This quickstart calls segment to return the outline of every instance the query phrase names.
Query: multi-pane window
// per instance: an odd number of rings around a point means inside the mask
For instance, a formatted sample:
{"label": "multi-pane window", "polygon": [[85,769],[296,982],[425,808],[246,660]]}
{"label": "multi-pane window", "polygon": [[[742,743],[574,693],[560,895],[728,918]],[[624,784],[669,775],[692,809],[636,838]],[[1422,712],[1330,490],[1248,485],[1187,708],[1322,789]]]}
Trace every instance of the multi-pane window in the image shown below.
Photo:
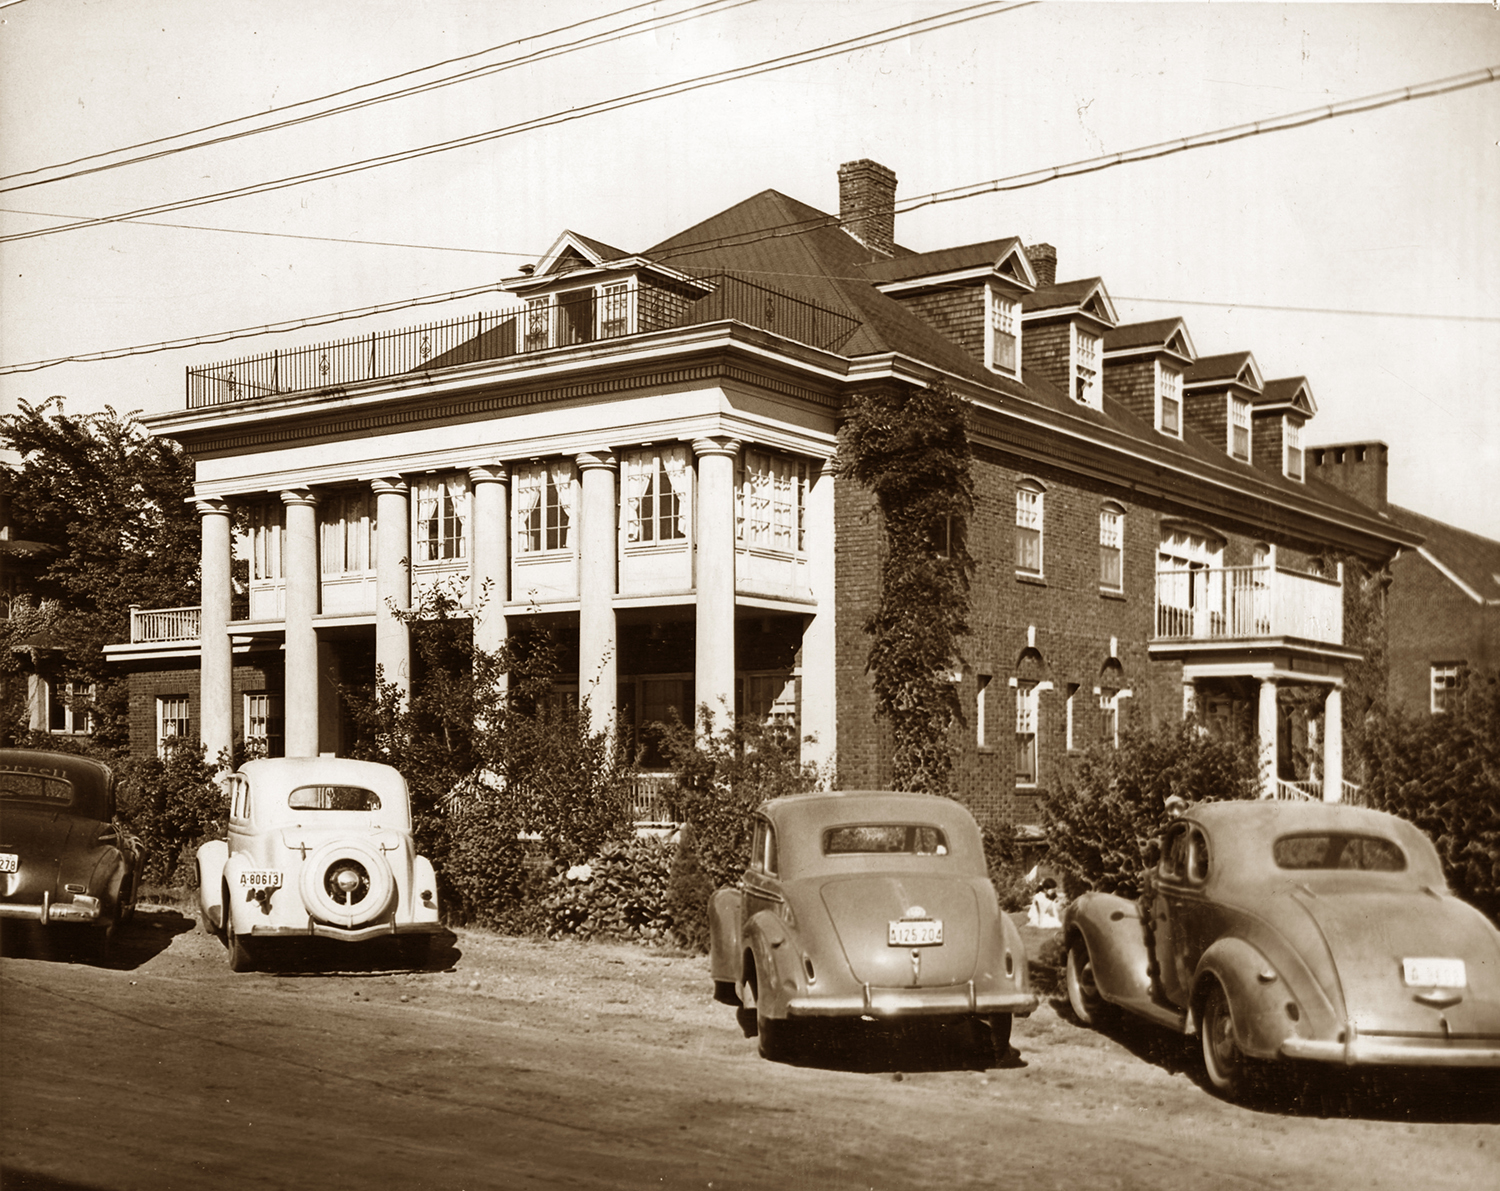
{"label": "multi-pane window", "polygon": [[1251,455],[1251,404],[1246,398],[1230,397],[1230,452],[1234,457],[1249,462]]}
{"label": "multi-pane window", "polygon": [[1457,695],[1460,685],[1461,663],[1439,663],[1431,665],[1431,700],[1430,709],[1433,714],[1445,713],[1455,708],[1457,703]]}
{"label": "multi-pane window", "polygon": [[623,336],[630,333],[630,288],[627,282],[601,286],[599,300],[600,338],[605,339]]}
{"label": "multi-pane window", "polygon": [[527,299],[523,315],[524,321],[524,350],[529,351],[545,349],[550,345],[550,297],[545,296]]}
{"label": "multi-pane window", "polygon": [[54,683],[47,681],[44,688],[47,701],[47,728],[50,733],[65,734],[85,734],[93,731],[93,719],[91,709],[96,690],[95,684],[76,684],[70,681]]}
{"label": "multi-pane window", "polygon": [[469,515],[469,483],[466,475],[455,473],[447,476],[425,478],[415,486],[416,500],[415,553],[418,564],[460,560],[467,557],[467,526]]}
{"label": "multi-pane window", "polygon": [[1028,574],[1042,575],[1043,551],[1043,509],[1044,495],[1038,486],[1023,485],[1016,490],[1016,566],[1018,571]]}
{"label": "multi-pane window", "polygon": [[1074,326],[1073,333],[1073,356],[1074,360],[1073,395],[1078,402],[1096,409],[1102,408],[1102,392],[1099,365],[1100,338]]}
{"label": "multi-pane window", "polygon": [[798,697],[796,676],[785,672],[744,675],[741,683],[742,698],[741,715],[765,724],[796,730],[798,721]]}
{"label": "multi-pane window", "polygon": [[1016,781],[1018,785],[1033,786],[1037,784],[1038,692],[1036,683],[1022,683],[1017,686],[1015,739],[1016,743]]}
{"label": "multi-pane window", "polygon": [[808,478],[807,462],[748,448],[742,455],[736,489],[736,537],[739,544],[753,548],[789,553],[805,550],[806,495]]}
{"label": "multi-pane window", "polygon": [[990,366],[996,370],[1015,376],[1019,374],[1019,304],[997,293],[990,292]]}
{"label": "multi-pane window", "polygon": [[1119,730],[1119,692],[1106,690],[1099,695],[1100,721],[1100,742],[1118,748]]}
{"label": "multi-pane window", "polygon": [[1164,433],[1181,438],[1182,373],[1158,364],[1157,369],[1158,428]]}
{"label": "multi-pane window", "polygon": [[362,573],[372,569],[370,548],[374,522],[371,493],[365,491],[351,490],[329,494],[320,505],[322,573],[328,575]]}
{"label": "multi-pane window", "polygon": [[626,542],[634,545],[665,544],[684,540],[688,537],[687,512],[690,507],[689,494],[690,459],[688,446],[682,446],[643,450],[627,456],[625,462],[625,496]]}
{"label": "multi-pane window", "polygon": [[1289,477],[1299,481],[1303,480],[1303,454],[1302,423],[1287,416],[1284,420],[1285,474]]}
{"label": "multi-pane window", "polygon": [[157,701],[158,721],[158,751],[163,753],[169,740],[188,737],[190,733],[189,695],[185,694],[160,696]]}
{"label": "multi-pane window", "polygon": [[517,470],[515,484],[515,545],[518,554],[570,549],[570,533],[574,514],[575,468],[572,460],[558,459],[549,463],[532,465]]}
{"label": "multi-pane window", "polygon": [[1123,551],[1124,511],[1118,505],[1106,504],[1100,511],[1099,532],[1100,586],[1111,591],[1120,591],[1123,587]]}
{"label": "multi-pane window", "polygon": [[257,580],[278,580],[284,577],[282,562],[285,533],[285,505],[279,502],[256,504],[250,508],[251,578]]}
{"label": "multi-pane window", "polygon": [[284,756],[284,717],[282,696],[266,692],[245,694],[244,719],[244,735],[247,745],[255,755],[273,757]]}

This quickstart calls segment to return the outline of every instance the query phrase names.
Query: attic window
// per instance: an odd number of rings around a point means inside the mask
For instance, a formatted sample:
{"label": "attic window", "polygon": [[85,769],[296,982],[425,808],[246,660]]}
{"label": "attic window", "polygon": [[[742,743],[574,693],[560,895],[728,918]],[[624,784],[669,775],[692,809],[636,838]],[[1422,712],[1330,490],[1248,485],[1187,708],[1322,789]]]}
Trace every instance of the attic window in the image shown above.
{"label": "attic window", "polygon": [[987,367],[1013,377],[1019,377],[1020,367],[1020,307],[1019,303],[993,290],[989,290],[989,333],[987,347]]}
{"label": "attic window", "polygon": [[1299,481],[1303,480],[1302,424],[1286,416],[1284,423],[1284,472],[1287,477]]}
{"label": "attic window", "polygon": [[1157,397],[1156,406],[1158,431],[1177,438],[1181,438],[1182,430],[1181,414],[1182,410],[1182,374],[1176,370],[1165,367],[1158,361],[1156,380]]}
{"label": "attic window", "polygon": [[1072,351],[1073,362],[1072,393],[1075,400],[1094,409],[1102,409],[1102,388],[1098,362],[1102,342],[1100,338],[1074,325]]}
{"label": "attic window", "polygon": [[1251,455],[1251,403],[1246,399],[1231,396],[1230,401],[1230,437],[1229,450],[1232,457],[1249,462]]}

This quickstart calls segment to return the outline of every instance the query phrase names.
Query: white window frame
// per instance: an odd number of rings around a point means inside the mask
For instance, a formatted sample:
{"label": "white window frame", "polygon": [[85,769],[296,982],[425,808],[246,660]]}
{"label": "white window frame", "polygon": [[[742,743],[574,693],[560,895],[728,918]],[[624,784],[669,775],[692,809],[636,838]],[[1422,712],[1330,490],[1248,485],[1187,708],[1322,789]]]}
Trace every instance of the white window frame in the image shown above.
{"label": "white window frame", "polygon": [[280,581],[284,579],[283,560],[285,540],[285,504],[278,500],[257,503],[249,507],[250,567],[250,580],[255,581]]}
{"label": "white window frame", "polygon": [[[595,284],[582,284],[528,298],[519,317],[521,351],[530,352],[561,346],[572,346],[622,337],[636,331],[637,279],[628,277]],[[591,322],[586,339],[565,341],[560,315],[563,304],[559,299],[582,294],[585,290],[591,294]]]}
{"label": "white window frame", "polygon": [[[55,684],[51,680],[43,679],[42,685],[45,702],[44,717],[47,733],[54,735],[89,735],[95,730],[92,710],[76,711],[72,704],[76,694],[83,694],[91,704],[97,693],[96,684],[88,683],[85,688],[70,681]],[[53,726],[54,711],[60,712],[61,726]]]}
{"label": "white window frame", "polygon": [[1076,748],[1075,728],[1076,700],[1081,684],[1075,683],[1068,683],[1066,687],[1065,710],[1065,749],[1073,752]]}
{"label": "white window frame", "polygon": [[573,551],[578,488],[576,465],[571,459],[560,458],[516,467],[513,481],[514,552],[517,556],[562,555]]}
{"label": "white window frame", "polygon": [[1103,339],[1075,324],[1071,324],[1071,350],[1070,393],[1076,401],[1093,409],[1102,410],[1102,377],[1101,364]]}
{"label": "white window frame", "polygon": [[992,747],[989,741],[988,708],[988,700],[989,690],[992,684],[992,675],[980,674],[977,678],[975,713],[976,731],[976,747],[985,751]]}
{"label": "white window frame", "polygon": [[[985,363],[990,370],[1018,379],[1021,375],[1022,345],[1022,319],[1020,302],[991,287],[986,287],[987,304],[985,346]],[[1013,363],[1007,364],[1002,357],[1006,354],[1012,355]],[[1009,353],[1003,353],[999,348],[1008,341]]]}
{"label": "white window frame", "polygon": [[1453,662],[1449,663],[1433,663],[1430,668],[1430,711],[1432,715],[1443,714],[1453,710],[1460,684],[1460,676],[1463,663]]}
{"label": "white window frame", "polygon": [[1016,686],[1016,710],[1015,733],[1016,751],[1015,784],[1023,788],[1035,788],[1039,783],[1039,758],[1038,741],[1040,733],[1040,710],[1039,693],[1041,684],[1033,682],[1018,682]]}
{"label": "white window frame", "polygon": [[624,461],[624,499],[622,503],[626,547],[636,549],[685,546],[691,535],[690,512],[692,505],[692,453],[686,443],[673,446],[650,447],[628,453]]}
{"label": "white window frame", "polygon": [[191,735],[191,702],[188,693],[158,696],[156,702],[157,751],[159,757],[165,756],[167,739],[172,738],[187,737]]}
{"label": "white window frame", "polygon": [[805,548],[808,465],[806,460],[747,447],[738,459],[735,495],[736,543],[738,548],[787,557],[804,555]]}
{"label": "white window frame", "polygon": [[470,482],[466,473],[454,472],[424,477],[412,484],[412,557],[416,566],[450,566],[467,561],[472,518]]}
{"label": "white window frame", "polygon": [[786,728],[795,733],[799,730],[799,678],[792,670],[746,671],[739,675],[742,701],[741,714],[758,720],[766,725]]}
{"label": "white window frame", "polygon": [[[266,691],[244,693],[243,698],[243,734],[247,747],[253,741],[260,742],[260,756],[284,756],[285,738],[284,700],[282,695]],[[280,742],[280,749],[273,752],[271,746],[273,740]],[[278,731],[270,731],[274,725]]]}
{"label": "white window frame", "polygon": [[1101,691],[1097,697],[1100,711],[1100,742],[1108,744],[1117,750],[1119,746],[1119,707],[1120,691]]}
{"label": "white window frame", "polygon": [[1156,428],[1162,433],[1180,440],[1183,433],[1183,374],[1179,370],[1166,366],[1162,361],[1156,361],[1156,391],[1155,412]]}
{"label": "white window frame", "polygon": [[1302,423],[1291,416],[1283,414],[1283,471],[1285,476],[1301,483],[1305,479],[1306,464],[1303,444]]}
{"label": "white window frame", "polygon": [[[1227,450],[1230,455],[1247,463],[1252,461],[1251,403],[1248,399],[1232,395],[1229,398],[1229,420]],[[1243,453],[1237,450],[1237,439],[1242,436],[1244,447]]]}
{"label": "white window frame", "polygon": [[320,562],[321,573],[326,576],[372,574],[374,570],[373,543],[375,528],[374,494],[366,489],[349,489],[328,493],[319,504]]}
{"label": "white window frame", "polygon": [[[1017,484],[1015,521],[1016,537],[1015,561],[1017,574],[1040,579],[1045,573],[1045,491],[1039,483],[1027,480]],[[1023,545],[1034,540],[1035,568],[1025,562],[1028,552]]]}
{"label": "white window frame", "polygon": [[[1100,571],[1099,578],[1101,590],[1113,593],[1123,592],[1124,582],[1124,557],[1125,509],[1112,502],[1108,502],[1101,507],[1099,518]],[[1117,576],[1116,582],[1110,583],[1108,575],[1108,562],[1112,555]]]}

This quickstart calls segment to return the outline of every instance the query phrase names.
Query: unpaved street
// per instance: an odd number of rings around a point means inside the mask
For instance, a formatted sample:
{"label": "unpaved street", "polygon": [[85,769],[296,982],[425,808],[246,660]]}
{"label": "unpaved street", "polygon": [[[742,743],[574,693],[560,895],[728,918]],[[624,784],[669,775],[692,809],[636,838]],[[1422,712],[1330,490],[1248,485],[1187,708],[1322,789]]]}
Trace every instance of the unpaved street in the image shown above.
{"label": "unpaved street", "polygon": [[712,1003],[705,960],[623,946],[533,943],[462,930],[423,973],[333,969],[347,953],[306,957],[315,970],[292,974],[230,974],[220,944],[175,911],[143,908],[107,969],[54,957],[0,959],[0,1154],[6,1188],[172,1191],[191,1188],[520,1188],[524,1187],[869,1188],[1016,1186],[1031,1188],[1489,1188],[1500,1185],[1500,1114],[1493,1081],[1424,1081],[1396,1092],[1362,1086],[1257,1110],[1225,1105],[1200,1088],[1192,1047],[1148,1030],[1104,1036],[1079,1028],[1051,1001],[1014,1031],[1021,1064],[979,1072],[939,1036],[854,1038],[798,1067],[763,1062],[727,1007]]}

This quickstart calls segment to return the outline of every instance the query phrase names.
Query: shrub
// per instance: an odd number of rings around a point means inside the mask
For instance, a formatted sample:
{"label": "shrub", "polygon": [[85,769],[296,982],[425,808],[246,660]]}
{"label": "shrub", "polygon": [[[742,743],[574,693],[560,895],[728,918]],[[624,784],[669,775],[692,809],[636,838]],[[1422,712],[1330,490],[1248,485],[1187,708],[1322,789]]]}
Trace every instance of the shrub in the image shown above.
{"label": "shrub", "polygon": [[697,847],[692,823],[687,823],[681,829],[671,863],[667,896],[667,908],[672,920],[674,933],[679,943],[692,950],[706,952],[709,946],[709,927],[708,902],[714,891],[714,883],[704,868]]}
{"label": "shrub", "polygon": [[164,756],[113,762],[118,778],[117,795],[120,817],[143,845],[147,858],[141,877],[141,884],[197,887],[195,849],[207,839],[224,837],[227,827],[227,804],[222,787],[215,780],[220,771],[230,765],[226,756],[217,766],[206,761],[202,744],[185,739],[169,742]]}
{"label": "shrub", "polygon": [[1217,738],[1191,720],[1157,729],[1123,734],[1118,750],[1103,744],[1088,751],[1043,804],[1043,820],[1049,843],[1047,862],[1063,874],[1065,891],[1070,898],[1086,888],[1138,897],[1141,873],[1158,861],[1158,837],[1169,819],[1168,798],[1190,802],[1251,798],[1257,795],[1257,760],[1253,745]]}
{"label": "shrub", "polygon": [[556,868],[542,903],[548,937],[557,938],[570,935],[585,939],[601,938],[642,941],[659,945],[671,942],[673,922],[666,906],[672,846],[657,837],[639,837],[609,844],[585,864]]}

